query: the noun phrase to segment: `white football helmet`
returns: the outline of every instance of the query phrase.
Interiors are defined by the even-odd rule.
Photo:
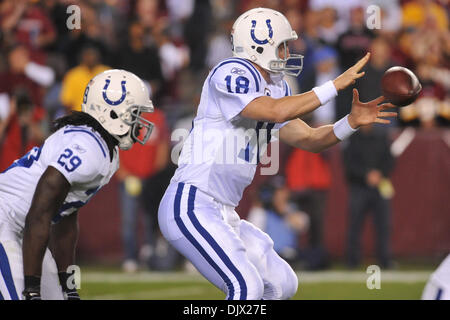
[[[143,81],[133,73],[123,70],[114,69],[102,72],[90,80],[85,90],[82,106],[82,111],[87,113],[93,117],[114,137],[119,141],[119,148],[123,150],[129,150],[136,141],[144,145],[151,135],[154,124],[141,116],[145,111],[150,113],[154,111],[153,104],[149,97],[149,92]],[[141,130],[145,130],[144,132],[140,133]]]
[[[298,76],[302,70],[303,64],[303,56],[298,54],[292,54],[286,59],[281,59],[278,54],[278,48],[283,42],[285,49],[285,57],[287,57],[288,41],[299,39],[296,33],[292,28],[289,22],[285,16],[279,12],[268,8],[256,8],[247,11],[237,18],[232,28],[231,37],[233,55],[242,58],[250,60],[268,71],[278,73],[282,72],[288,75]]]

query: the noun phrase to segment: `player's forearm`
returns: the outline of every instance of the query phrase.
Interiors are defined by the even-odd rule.
[[[338,127],[341,125],[338,121],[335,125],[326,125],[316,128],[312,128],[303,121],[299,119],[294,119],[280,129],[280,140],[294,147],[302,149],[311,152],[318,153],[336,144],[342,140],[337,137],[342,130]]]
[[[280,99],[276,99],[274,105],[278,120],[277,122],[281,123],[298,118],[308,113],[313,111],[322,105],[316,94],[312,91],[307,92],[302,94],[292,96],[284,97]]]
[[[324,84],[309,91],[304,93],[292,96],[288,96],[277,99],[272,98],[269,96],[263,96],[256,99],[251,102],[241,111],[241,116],[256,120],[277,123],[281,123],[295,119],[313,111],[333,98],[337,95],[337,89],[332,81],[329,81]]]
[[[299,117],[314,110],[321,105],[319,100],[313,91],[310,91],[302,94],[275,99],[268,96],[263,96],[256,99],[251,102],[242,110],[241,115],[244,117],[260,121],[263,121],[275,123],[282,123]]]
[[[333,129],[333,125],[327,125],[316,128],[313,128],[312,131],[313,132],[311,138],[308,142],[310,145],[311,152],[320,152],[340,142],[340,140],[336,136]]]
[[[67,195],[70,188],[70,185],[64,177],[55,168],[48,167],[38,182],[32,201],[31,206],[26,218],[24,231],[23,250],[24,276],[41,276],[42,262],[49,241],[51,224],[52,219],[58,211]]]
[[[44,219],[35,219],[27,215],[25,225],[23,243],[22,245],[23,249],[23,258],[24,276],[41,276],[42,263],[49,239],[50,229],[50,223]]]
[[[65,272],[69,266],[75,264],[75,254],[79,231],[77,217],[77,213],[74,213],[69,216],[62,218],[60,222],[52,226],[52,229],[50,239],[50,244],[49,246],[51,250],[57,266],[59,272]]]
[[[330,147],[336,144],[340,141],[334,133],[333,129],[333,125],[326,125],[316,128],[311,128],[310,134],[309,134],[308,138],[302,139],[298,139],[295,144],[295,147],[300,148],[304,150],[312,152],[317,153],[321,152]]]

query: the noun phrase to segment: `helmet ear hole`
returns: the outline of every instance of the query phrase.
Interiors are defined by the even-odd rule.
[[[262,47],[257,47],[256,50],[259,54],[262,54],[264,50],[264,48]]]
[[[113,119],[117,119],[118,117],[117,113],[115,111],[111,110],[110,115],[111,118]]]

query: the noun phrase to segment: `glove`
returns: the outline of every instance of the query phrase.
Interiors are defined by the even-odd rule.
[[[25,300],[43,300],[41,299],[40,288],[40,277],[32,276],[25,276],[25,288],[22,293],[24,301]]]
[[[58,275],[60,283],[61,284],[65,300],[81,300],[81,299],[75,287],[73,288],[68,288],[67,283],[68,278],[72,275],[66,272],[59,272]]]

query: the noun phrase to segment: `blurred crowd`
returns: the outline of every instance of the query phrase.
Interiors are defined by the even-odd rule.
[[[210,69],[223,59],[231,56],[230,31],[233,23],[239,14],[254,7],[269,7],[284,13],[299,36],[299,40],[289,44],[291,52],[304,54],[304,68],[299,77],[287,79],[294,94],[306,91],[335,77],[352,65],[368,51],[372,52],[371,60],[365,68],[366,75],[356,84],[363,102],[381,95],[380,81],[385,70],[394,65],[401,65],[409,68],[418,75],[423,87],[421,95],[415,103],[400,110],[399,117],[390,127],[412,126],[427,129],[448,126],[450,118],[450,61],[449,2],[444,0],[194,0],[4,0],[0,2],[0,173],[32,146],[41,144],[50,133],[52,120],[73,110],[80,110],[85,86],[94,75],[111,68],[127,69],[145,80],[157,111],[148,118],[157,126],[148,145],[134,149],[124,156],[118,175],[123,224],[124,254],[124,269],[134,271],[140,256],[148,260],[159,252],[170,259],[161,265],[161,259],[155,260],[153,268],[162,268],[172,265],[174,260],[157,236],[156,213],[159,201],[175,167],[170,158],[170,132],[176,128],[190,128],[200,96],[202,84]],[[290,152],[283,171],[286,177],[282,184],[270,182],[270,192],[262,190],[253,207],[269,213],[264,219],[254,214],[255,221],[274,220],[272,216],[282,218],[278,227],[292,230],[294,234],[309,232],[309,265],[311,269],[327,266],[323,244],[322,226],[327,192],[330,186],[330,170],[325,154],[317,155],[297,150]],[[388,177],[390,168],[378,168],[376,161],[361,162],[346,170],[349,183],[354,183],[359,199],[368,198],[369,205],[388,198],[365,193],[363,186],[378,190]],[[352,97],[350,88],[304,119],[313,126],[335,122],[350,111]],[[359,203],[352,210],[354,230],[348,240],[349,264],[357,264],[356,244],[361,223],[357,211],[368,205]],[[386,228],[388,213],[380,203],[382,218],[377,229],[380,237],[379,256],[385,266],[389,264]],[[135,236],[138,212],[144,213],[148,234],[140,251]],[[381,139],[380,145],[386,137],[369,128],[360,139]],[[292,258],[298,242],[286,237],[285,243],[295,243],[287,255]],[[356,138],[349,142],[349,152],[359,152],[358,157],[365,159],[364,150],[352,151],[351,145]],[[367,22],[380,17],[380,29]],[[292,210],[283,205],[283,200],[295,204]],[[268,195],[275,197],[277,203],[272,205]],[[293,212],[289,219],[281,217],[287,212]],[[380,158],[386,156],[380,146]]]

